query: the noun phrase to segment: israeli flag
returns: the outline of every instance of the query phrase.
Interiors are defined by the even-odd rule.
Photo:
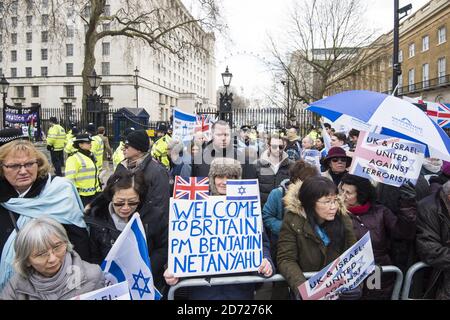
[[[243,180],[227,180],[226,185],[226,199],[233,201],[246,201],[259,200],[260,195],[259,190],[259,185],[257,179],[245,179]]]
[[[127,280],[129,285],[130,295],[132,300],[159,300],[161,297],[160,293],[154,288],[149,255],[144,229],[139,214],[135,213],[119,236],[103,262],[102,261],[101,268],[106,273],[106,278],[114,283],[118,283]]]

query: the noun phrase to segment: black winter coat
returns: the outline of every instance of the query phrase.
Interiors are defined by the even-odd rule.
[[[152,267],[152,271],[155,281],[155,285],[158,289],[162,286],[163,280],[164,267],[167,263],[168,247],[168,235],[169,205],[170,189],[168,172],[162,165],[149,154],[138,166],[135,171],[137,175],[143,173],[147,191],[140,211],[141,219],[147,235],[147,240],[149,244]],[[116,167],[116,173],[127,169],[124,165],[126,159]]]
[[[69,239],[74,246],[74,250],[79,254],[82,259],[88,261],[90,260],[89,243],[89,239],[87,229],[79,227],[75,225],[63,224]],[[8,212],[4,207],[0,205],[0,254],[3,250],[3,248],[8,238],[14,229],[14,224]],[[10,185],[8,181],[4,179],[0,179],[1,192],[0,193],[0,203],[6,202],[11,198],[17,197],[17,193],[14,188]],[[39,196],[45,186],[47,181],[47,177],[43,178],[38,178],[32,186],[29,192],[25,196],[25,198],[33,198]],[[14,212],[13,215],[16,222],[19,218],[19,214]]]
[[[450,300],[450,213],[444,203],[441,190],[431,195],[420,201],[418,205],[417,236],[416,240],[417,248],[417,252],[421,260],[433,267],[433,274],[431,275],[429,289],[433,287],[437,289],[436,297],[430,295],[426,293],[426,298],[434,298],[446,300]]]
[[[286,153],[284,160],[280,164],[279,168],[276,175],[270,163],[266,152],[264,152],[261,157],[256,163],[256,168],[257,178],[259,182],[259,186],[261,199],[261,208],[263,208],[271,191],[279,186],[283,180],[289,179],[289,169],[293,161],[288,158]]]
[[[210,165],[213,159],[217,157],[226,157],[235,159],[241,161],[242,171],[242,179],[256,179],[256,173],[255,166],[249,162],[249,158],[234,146],[230,145],[227,149],[225,149],[218,151],[214,148],[212,142],[211,142],[204,146],[202,153],[201,153],[192,158],[192,170],[191,177],[208,177],[209,173]]]

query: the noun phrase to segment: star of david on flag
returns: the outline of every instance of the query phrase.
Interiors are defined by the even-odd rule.
[[[227,200],[235,200],[239,201],[248,200],[250,201],[255,200],[259,200],[259,185],[257,179],[245,179],[243,180],[227,180],[226,184],[226,188],[227,192],[226,197]]]
[[[103,262],[102,261],[101,267],[104,272],[107,279],[114,283],[118,283],[127,280],[129,287],[131,300],[159,300],[162,296],[154,287],[149,254],[143,226],[139,214],[135,213],[119,236]]]
[[[173,194],[173,199],[183,199],[194,200],[209,199],[209,177],[187,177],[175,176],[175,182]]]

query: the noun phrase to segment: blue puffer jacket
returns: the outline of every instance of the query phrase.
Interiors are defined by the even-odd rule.
[[[269,234],[273,235],[278,236],[280,231],[283,219],[284,213],[284,206],[282,200],[285,194],[290,183],[290,179],[286,179],[281,182],[279,186],[271,191],[263,208],[262,212],[263,222],[266,229]]]

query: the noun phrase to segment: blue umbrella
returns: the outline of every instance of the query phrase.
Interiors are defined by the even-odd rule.
[[[450,161],[450,139],[446,133],[420,109],[414,105],[406,101],[396,97],[376,92],[361,90],[354,90],[340,93],[317,101],[312,104],[306,109],[319,114],[333,121],[335,121],[344,114],[355,118],[375,126],[381,127],[381,134],[397,137],[426,145],[426,149],[425,156]]]

